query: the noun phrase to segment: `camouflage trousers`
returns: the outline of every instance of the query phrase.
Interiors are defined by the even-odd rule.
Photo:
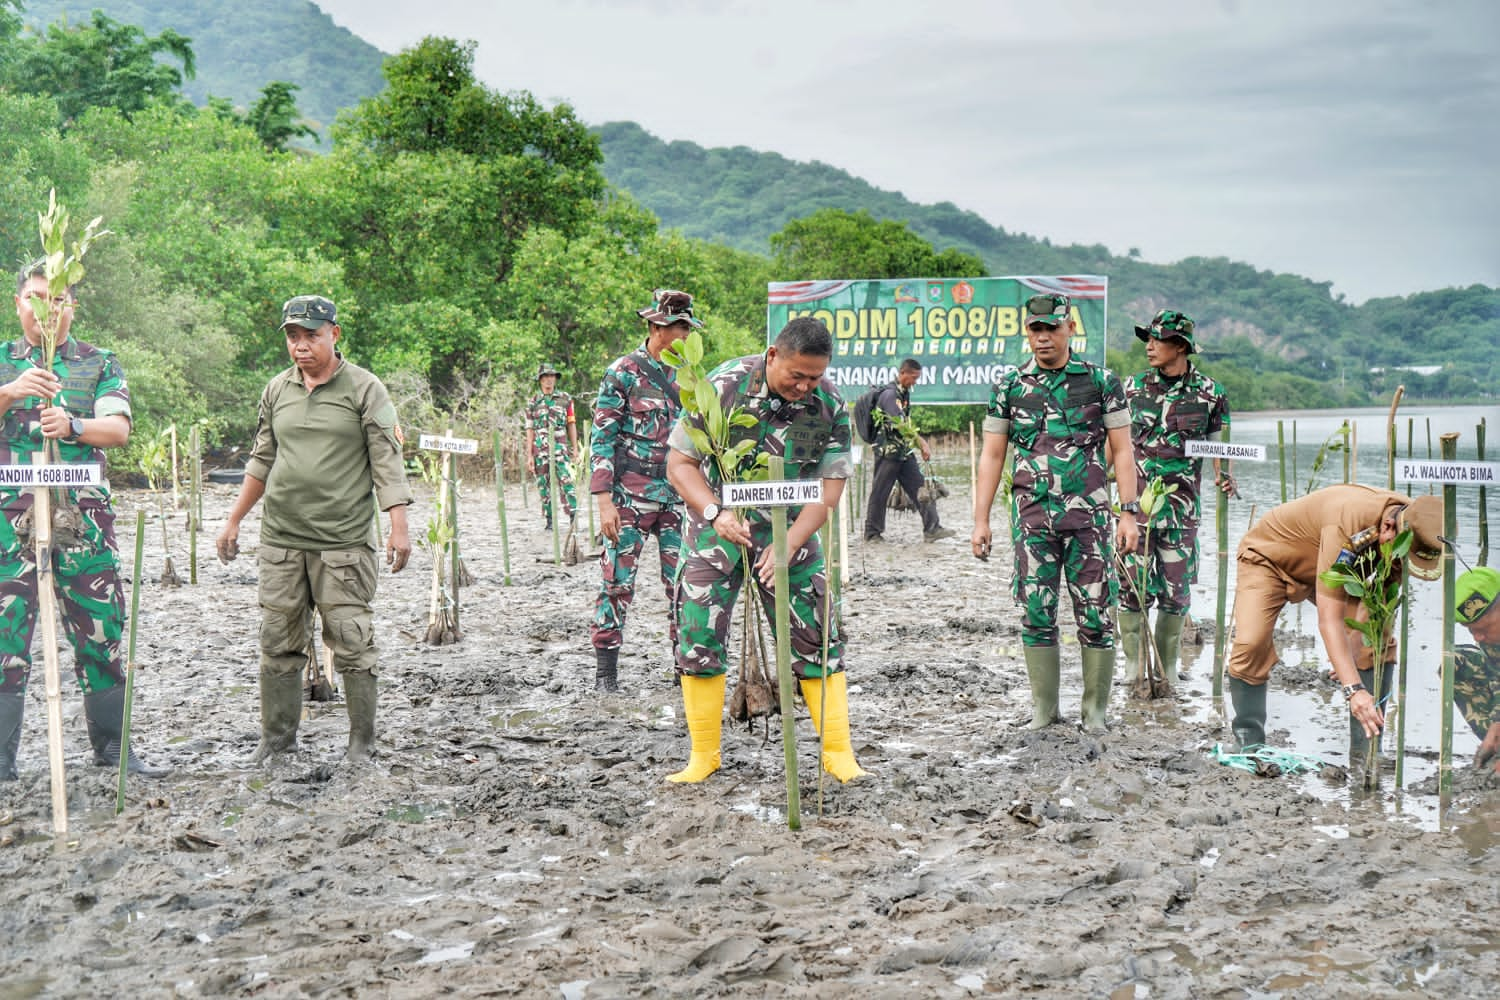
[[[1120,583],[1120,607],[1125,610],[1139,612],[1154,605],[1164,612],[1177,615],[1186,615],[1190,605],[1190,589],[1198,576],[1199,550],[1196,525],[1189,527],[1153,527],[1148,536],[1143,528],[1140,533],[1141,544],[1135,553],[1124,554],[1121,560],[1125,577]],[[1145,585],[1138,595],[1143,568],[1145,573]]]
[[[374,549],[310,551],[280,548],[261,542],[258,554],[258,600],[263,615],[260,633],[261,669],[279,675],[298,673],[305,667],[312,634],[312,615],[315,607],[321,615],[323,639],[338,672],[377,672],[377,653],[373,638],[373,613],[371,605],[376,589],[378,562]]]
[[[1455,647],[1454,701],[1476,737],[1482,741],[1493,722],[1500,721],[1500,660],[1491,659],[1477,646],[1461,645]]]
[[[564,447],[559,447],[554,452],[555,475],[562,491],[561,506],[562,512],[571,518],[577,510],[576,490],[569,468],[570,460]],[[539,452],[534,459],[534,467],[541,504],[544,514],[550,518],[551,514],[551,486],[546,452]]]
[[[125,620],[113,511],[106,506],[83,507],[76,539],[57,538],[48,575],[56,595],[63,630],[74,651],[74,673],[85,694],[109,689],[124,681],[121,642]],[[32,664],[32,645],[39,605],[35,552],[31,526],[31,511],[5,511],[0,518],[0,668],[3,672],[0,693],[13,694],[26,691]]]
[[[595,649],[618,649],[622,644],[622,633],[627,612],[633,600],[640,554],[648,537],[656,535],[660,566],[660,575],[670,606],[674,604],[673,600],[681,543],[682,508],[647,504],[637,507],[634,498],[626,496],[617,498],[616,507],[620,517],[619,540],[612,542],[606,539],[600,561],[601,581],[591,628],[591,640]],[[675,610],[669,610],[671,643],[674,649],[677,643],[677,626]]]
[[[1023,612],[1022,641],[1025,646],[1055,646],[1058,641],[1057,615],[1060,587],[1065,580],[1072,603],[1079,641],[1082,646],[1097,648],[1114,647],[1112,609],[1117,598],[1118,582],[1112,567],[1112,544],[1108,525],[1065,531],[1027,529],[1013,519],[1012,535],[1015,562],[1011,593]]]
[[[723,541],[717,533],[695,516],[689,515],[678,581],[677,603],[678,631],[676,664],[679,675],[712,676],[726,672],[731,626],[748,566],[764,607],[768,625],[774,637],[774,597],[770,589],[760,585],[752,570],[761,553],[772,545],[771,525],[751,523],[752,541],[747,562],[743,562],[740,548]],[[794,674],[800,679],[822,677],[821,665],[826,577],[824,560],[817,535],[792,555],[788,566],[791,664]],[[828,672],[841,672],[842,640],[835,623],[829,623]]]

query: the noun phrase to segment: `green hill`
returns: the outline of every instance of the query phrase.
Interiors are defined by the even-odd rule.
[[[197,58],[197,78],[183,82],[182,93],[197,104],[204,104],[210,95],[229,99],[238,107],[249,107],[265,84],[279,79],[298,84],[297,106],[324,140],[337,112],[384,88],[381,51],[335,23],[309,0],[264,0],[235,4],[207,3],[197,0],[82,0],[24,0],[24,23],[39,29],[65,16],[71,22],[86,22],[95,8],[120,23],[137,25],[153,36],[168,27],[189,38]]]

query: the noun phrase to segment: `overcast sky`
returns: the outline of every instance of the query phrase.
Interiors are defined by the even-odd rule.
[[[1500,287],[1500,3],[1495,0],[955,0],[948,2],[801,0],[714,3],[679,0],[424,0],[315,0],[337,22],[390,53],[432,34],[477,41],[476,74],[494,90],[527,90],[546,102],[568,101],[587,124],[631,119],[663,139],[777,152],[795,160],[820,160],[921,203],[951,201],[1007,229],[1067,243],[1102,243],[1118,254],[1136,247],[1151,262],[1217,254],[1331,283],[1351,300],[1480,282]]]

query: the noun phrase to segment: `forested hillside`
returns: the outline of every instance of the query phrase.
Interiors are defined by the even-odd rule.
[[[118,23],[137,26],[153,36],[168,28],[189,39],[197,56],[195,78],[182,81],[181,93],[196,104],[205,104],[211,95],[248,109],[268,82],[285,81],[296,84],[299,109],[324,141],[338,111],[378,92],[385,85],[380,71],[384,53],[335,23],[310,0],[256,0],[246,3],[215,3],[191,0],[24,0],[24,22],[37,31],[65,16],[72,24],[87,24],[96,8]]]
[[[332,128],[319,128],[328,153],[291,149],[302,134],[303,99],[363,49],[345,32],[310,37],[238,7],[196,22],[157,6],[126,23],[123,6],[38,33],[24,29],[15,0],[0,2],[0,257],[15,262],[37,253],[36,217],[52,188],[80,220],[102,215],[113,234],[93,253],[75,330],[121,354],[135,394],[136,431],[126,463],[138,462],[170,424],[200,423],[212,443],[243,444],[254,422],[257,389],[287,358],[275,326],[283,299],[315,290],[338,301],[346,354],[386,376],[413,427],[447,423],[487,440],[489,427],[511,425],[541,360],[564,368],[563,386],[587,402],[605,364],[639,338],[638,310],[656,286],[692,290],[709,331],[713,358],[743,353],[765,343],[766,282],[832,276],[855,278],[1085,272],[1109,275],[1114,364],[1135,371],[1145,363],[1129,327],[1168,303],[1198,316],[1208,369],[1228,385],[1238,410],[1382,404],[1398,379],[1414,401],[1491,399],[1500,376],[1500,299],[1494,289],[1450,290],[1351,306],[1330,296],[1327,286],[1217,258],[1160,266],[1005,231],[950,205],[920,207],[825,166],[793,163],[773,154],[663,144],[630,124],[590,130],[566,103],[548,107],[524,91],[499,94],[474,79],[472,43],[432,37],[384,61],[381,76]],[[189,71],[224,64],[229,49],[252,53],[248,104],[188,101]],[[1415,362],[1445,365],[1432,377],[1368,370]],[[301,66],[275,63],[281,49],[317,59]],[[954,409],[923,418],[956,426],[968,416]],[[259,15],[305,8],[284,0]]]
[[[628,121],[598,127],[607,177],[661,217],[662,224],[693,238],[718,241],[748,252],[766,253],[773,235],[790,222],[831,206],[900,222],[938,248],[952,248],[978,257],[986,274],[1098,273],[1110,279],[1110,343],[1124,351],[1133,345],[1131,327],[1169,304],[1197,317],[1209,367],[1233,385],[1242,408],[1332,405],[1376,400],[1404,380],[1413,399],[1479,399],[1500,387],[1500,290],[1479,286],[1373,300],[1356,308],[1332,294],[1328,283],[1260,270],[1226,258],[1191,258],[1167,266],[1111,254],[1106,246],[1055,245],[1048,239],[1013,233],[951,203],[922,206],[823,163],[799,163],[743,147],[707,149],[685,141],[664,142]],[[1446,363],[1454,367],[1427,379],[1403,371],[1372,375],[1368,368]],[[1328,380],[1357,387],[1357,397],[1344,400]],[[818,277],[873,277],[869,274],[825,273]]]

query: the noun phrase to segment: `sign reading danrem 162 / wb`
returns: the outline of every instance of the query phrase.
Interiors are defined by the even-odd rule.
[[[1033,294],[1063,292],[1071,297],[1076,334],[1072,342],[1073,353],[1097,364],[1104,364],[1107,279],[1098,275],[1049,277],[909,279],[849,281],[830,280],[770,283],[768,297],[768,327],[771,340],[790,319],[810,315],[823,321],[835,337],[829,374],[847,401],[865,387],[891,381],[901,360],[911,356],[922,363],[920,402],[926,404],[988,403],[990,386],[1006,371],[1030,358],[1022,323],[1023,305]]]

